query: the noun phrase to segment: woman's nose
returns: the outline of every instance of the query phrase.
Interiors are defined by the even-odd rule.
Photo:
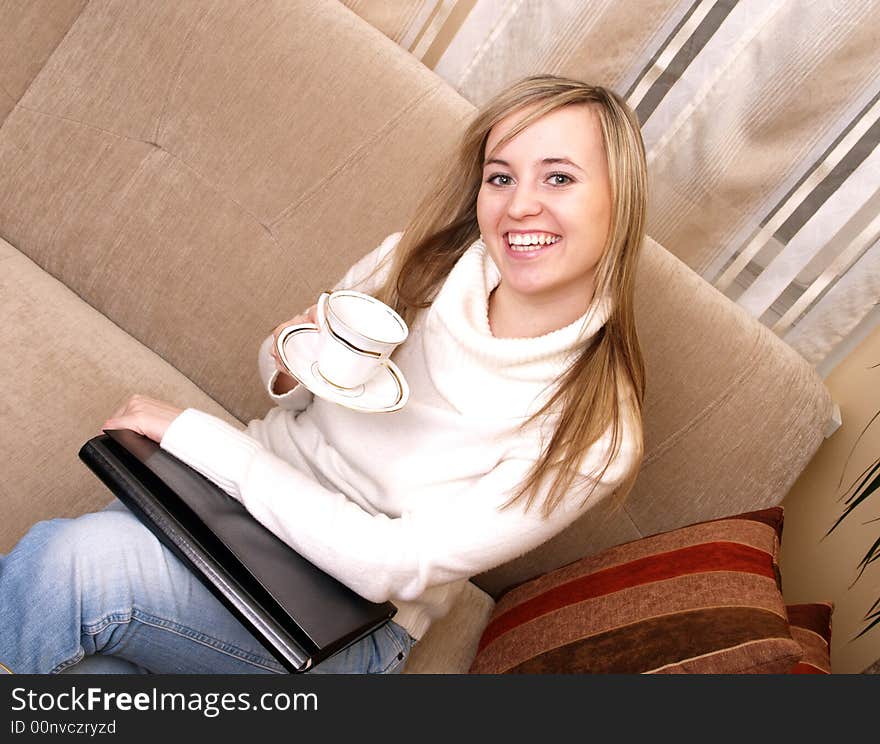
[[[540,213],[542,206],[540,200],[534,190],[527,185],[519,184],[511,193],[508,205],[508,211],[510,216],[517,219],[534,214]]]

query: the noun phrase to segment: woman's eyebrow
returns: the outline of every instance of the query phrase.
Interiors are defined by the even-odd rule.
[[[580,166],[573,161],[568,158],[563,157],[561,158],[546,158],[541,161],[544,164],[566,164],[571,166],[583,172],[586,172]]]
[[[568,158],[562,157],[549,157],[535,161],[535,165],[566,164],[584,172],[582,168]],[[497,164],[509,168],[510,164],[506,161],[496,158],[492,158],[484,161],[484,167],[491,164]]]

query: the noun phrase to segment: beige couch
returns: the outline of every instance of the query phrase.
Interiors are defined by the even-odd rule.
[[[256,348],[272,327],[306,306],[352,262],[404,224],[474,110],[471,105],[405,51],[338,2],[193,3],[36,0],[0,3],[0,237],[0,311],[2,336],[0,414],[0,552],[6,552],[35,520],[99,509],[111,496],[76,458],[78,449],[120,401],[135,390],[242,422],[264,414],[269,404],[256,377]],[[432,628],[408,661],[409,672],[466,672],[494,600],[505,587],[610,545],[700,520],[779,503],[818,446],[833,408],[826,388],[803,360],[674,257],[675,248],[647,241],[638,279],[638,323],[647,363],[646,455],[639,479],[624,509],[606,520],[595,513],[537,551],[474,579],[455,611]]]

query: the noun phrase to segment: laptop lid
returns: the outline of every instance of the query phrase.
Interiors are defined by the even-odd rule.
[[[397,612],[392,602],[374,603],[365,599],[305,559],[255,519],[237,500],[148,438],[129,430],[112,430],[85,443],[79,456],[135,515],[194,572],[225,606],[292,672],[303,672],[383,625]]]

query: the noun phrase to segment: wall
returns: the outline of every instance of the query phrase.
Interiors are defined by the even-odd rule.
[[[835,673],[858,673],[880,658],[880,624],[856,641],[855,636],[865,627],[863,618],[880,593],[880,566],[872,566],[853,584],[861,558],[880,535],[880,521],[864,524],[870,520],[880,518],[880,491],[876,493],[852,513],[830,536],[823,536],[842,512],[842,502],[838,498],[864,469],[880,455],[880,418],[871,426],[853,451],[856,439],[880,407],[880,328],[876,328],[827,376],[826,382],[841,410],[843,424],[822,446],[784,500],[785,520],[781,558],[784,596],[789,603],[830,600],[834,602],[832,637],[832,668]]]

